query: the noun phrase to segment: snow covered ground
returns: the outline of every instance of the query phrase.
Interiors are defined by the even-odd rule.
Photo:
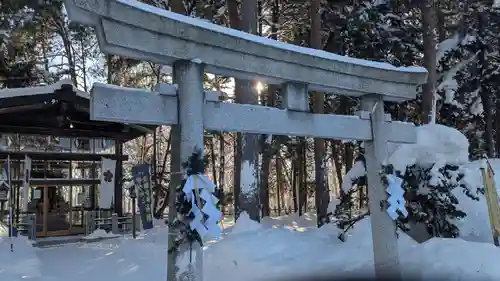
[[[263,280],[267,279],[319,275],[343,276],[355,274],[373,275],[373,261],[369,219],[362,220],[350,234],[346,242],[342,242],[337,239],[338,230],[332,226],[327,226],[318,230],[314,228],[314,216],[307,215],[301,218],[294,216],[271,219],[265,219],[261,225],[244,218],[226,229],[222,240],[208,245],[204,250],[205,270],[205,280]],[[33,248],[22,238],[15,239],[14,252],[10,252],[9,237],[0,241],[0,280],[81,281],[91,280],[96,281],[121,280],[125,281],[148,280],[166,280],[166,250],[167,232],[165,227],[161,226],[142,234],[136,241],[129,237],[116,238],[100,242],[73,244],[43,249]],[[467,242],[461,239],[433,239],[423,244],[417,244],[407,236],[401,233],[399,241],[401,258],[406,274],[421,272],[422,280],[437,280],[436,277],[446,277],[446,280],[498,280],[500,276],[500,268],[496,265],[500,257],[500,251],[490,243]]]
[[[313,215],[307,214],[299,218],[295,215],[277,218],[266,218],[259,224],[251,221],[244,214],[235,225],[229,218],[223,223],[225,229],[221,241],[208,243],[204,249],[204,281],[233,280],[285,280],[290,278],[320,276],[342,277],[363,275],[369,277],[374,275],[370,220],[366,218],[354,226],[344,243],[337,239],[339,231],[334,225],[327,225],[319,229],[315,228],[316,221]],[[162,221],[156,221],[154,229],[144,232],[135,240],[130,237],[111,238],[100,242],[71,244],[43,249],[33,247],[23,238],[10,239],[0,237],[0,280],[79,281],[107,281],[166,280],[166,255],[168,231]],[[463,237],[456,239],[432,239],[419,245],[404,233],[399,234],[399,248],[405,276],[417,275],[423,280],[500,280],[500,267],[496,264],[500,259],[500,250],[493,246],[486,203],[484,199],[478,202],[468,199],[461,192],[457,192],[461,208],[469,215],[462,221],[458,222]],[[393,159],[404,159],[405,163],[421,162],[434,157],[431,162],[448,161],[461,165],[467,184],[472,186],[481,185],[480,167],[484,165],[483,161],[467,163],[467,143],[454,129],[430,127],[419,128],[419,144],[401,147],[392,155]],[[496,172],[496,181],[500,187],[500,159],[490,159]],[[103,233],[95,233],[95,236],[110,236]],[[14,252],[10,251],[11,240],[14,245]],[[397,166],[401,163],[390,162]]]

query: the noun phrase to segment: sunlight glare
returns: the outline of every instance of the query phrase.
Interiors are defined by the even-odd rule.
[[[260,94],[264,87],[264,86],[261,82],[257,82],[256,87],[256,89],[258,92]]]

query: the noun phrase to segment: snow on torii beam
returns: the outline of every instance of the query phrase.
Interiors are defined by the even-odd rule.
[[[353,96],[360,96],[368,94],[379,94],[384,96],[384,100],[401,101],[416,98],[416,86],[425,83],[427,75],[425,69],[418,67],[406,67],[398,68],[389,64],[367,61],[338,55],[319,50],[315,50],[284,43],[209,23],[202,20],[184,16],[132,0],[65,0],[67,12],[71,21],[95,27],[100,47],[103,52],[141,60],[150,61],[162,64],[171,64],[175,61],[198,59],[204,63],[206,72],[238,78],[263,81],[273,84],[281,84],[291,81],[307,84],[310,91],[316,91]]]
[[[205,93],[205,102],[203,110],[203,127],[208,130],[266,134],[303,136],[342,140],[371,140],[372,136],[370,120],[352,116],[321,114],[313,114],[305,112],[289,111],[264,106],[236,104],[218,101],[217,97],[211,97]],[[164,84],[155,92],[133,88],[128,88],[98,83],[94,83],[91,93],[91,119],[104,121],[151,125],[171,125],[178,124],[177,89],[173,86]],[[415,143],[416,136],[413,124],[389,121],[390,127],[387,131],[387,141],[398,143]]]

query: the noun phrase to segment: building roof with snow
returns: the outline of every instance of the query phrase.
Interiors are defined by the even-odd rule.
[[[52,85],[0,90],[0,133],[13,133],[47,135],[79,137],[118,139],[126,141],[151,132],[154,126],[125,124],[90,120],[90,94],[79,90],[69,80],[62,80]]]

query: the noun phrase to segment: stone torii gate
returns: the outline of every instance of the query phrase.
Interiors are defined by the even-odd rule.
[[[425,69],[417,67],[399,68],[386,64],[356,59],[283,43],[208,23],[202,20],[187,17],[131,0],[65,0],[69,20],[95,27],[100,49],[106,53],[167,65],[173,65],[175,85],[160,85],[156,92],[99,84],[93,86],[91,101],[91,118],[97,120],[139,124],[172,125],[180,131],[180,159],[174,159],[175,165],[185,162],[196,147],[202,148],[204,130],[228,131],[249,133],[314,137],[327,139],[360,140],[365,142],[369,189],[369,207],[371,215],[374,258],[377,277],[401,277],[397,245],[395,224],[381,207],[380,203],[388,198],[378,173],[382,163],[387,156],[387,142],[410,143],[417,141],[413,123],[391,122],[384,112],[384,101],[400,102],[416,98],[416,87],[426,82],[427,76]],[[219,101],[203,90],[203,72],[281,85],[285,100],[281,109],[255,105],[244,105]],[[308,90],[362,98],[362,110],[358,116],[347,116],[324,114],[313,114],[308,112]]]

